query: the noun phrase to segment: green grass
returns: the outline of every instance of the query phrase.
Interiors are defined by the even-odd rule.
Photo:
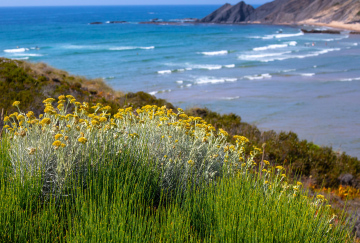
[[[0,159],[0,242],[7,242],[208,242],[349,242],[348,234],[339,220],[330,230],[329,221],[332,214],[323,206],[313,207],[309,205],[317,200],[305,198],[306,192],[302,192],[296,197],[291,196],[280,187],[275,186],[277,180],[274,176],[270,181],[274,186],[274,190],[267,190],[256,172],[239,175],[234,177],[226,176],[204,187],[192,187],[190,183],[185,194],[179,193],[165,194],[158,185],[159,175],[144,164],[154,163],[144,156],[140,160],[136,151],[126,150],[116,156],[104,158],[107,164],[96,170],[90,170],[86,179],[74,176],[68,194],[60,198],[41,196],[42,179],[38,178],[21,183],[17,178],[10,180],[12,169],[7,153],[9,146],[5,137],[1,140]]]

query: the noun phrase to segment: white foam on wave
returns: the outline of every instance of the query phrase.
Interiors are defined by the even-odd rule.
[[[148,50],[155,49],[155,46],[144,47],[128,46],[124,46],[122,47],[115,47],[109,48],[109,50],[114,51],[132,50],[140,49],[144,50]]]
[[[27,48],[18,48],[16,49],[5,49],[4,52],[9,53],[16,53],[28,51],[30,50]]]
[[[193,65],[192,68],[199,69],[213,70],[217,70],[222,69],[222,65]]]
[[[183,84],[183,81],[181,80],[177,81],[176,82],[176,83]]]
[[[338,80],[344,82],[359,81],[360,80],[360,76],[359,78],[354,78],[342,79]]]
[[[170,70],[161,70],[163,71],[159,71],[156,73],[161,74],[170,74],[173,72]]]
[[[273,49],[284,48],[291,46],[296,46],[297,44],[297,42],[295,41],[289,41],[291,42],[287,42],[280,44],[273,44],[266,46],[262,47],[258,47],[252,49],[255,51],[261,51]]]
[[[302,73],[301,76],[308,77],[314,76],[316,74],[314,73]]]
[[[191,68],[185,68],[186,71],[191,71],[193,69]]]
[[[339,48],[329,48],[331,49],[326,49],[319,51],[313,52],[308,54],[300,55],[285,55],[283,54],[288,54],[292,52],[274,53],[268,53],[257,55],[240,55],[238,58],[242,60],[253,61],[268,62],[277,61],[281,61],[289,59],[295,59],[293,58],[303,59],[309,57],[313,57],[325,54],[329,52],[338,51],[342,50]]]
[[[235,82],[239,79],[235,78],[223,78],[207,77],[201,77],[197,79],[196,79],[195,83],[198,84],[212,84],[228,82]]]
[[[258,47],[252,49],[255,51],[262,51],[272,49],[283,48],[288,47],[288,44],[273,44],[271,45],[266,46],[262,47]]]
[[[354,43],[351,45],[355,46],[358,46],[358,43]]]
[[[22,56],[26,57],[24,56],[31,57],[39,57],[44,55],[40,54],[36,54],[26,53],[28,54],[22,53],[18,53],[20,54],[14,54],[14,56]]]
[[[279,39],[282,38],[286,38],[300,36],[304,35],[304,33],[302,32],[298,32],[300,33],[290,34],[279,34],[267,35],[261,38],[264,39],[271,39],[275,38]]]
[[[225,68],[235,68],[235,64],[231,64],[229,65],[224,65]]]
[[[272,78],[272,76],[268,73],[263,74],[250,76],[244,76],[244,78],[251,80],[256,80],[265,79]]]
[[[191,87],[193,85],[191,84],[187,84],[186,87]]]
[[[255,61],[262,61],[266,60],[263,58],[271,57],[275,57],[282,56],[282,55],[291,53],[291,51],[286,51],[288,52],[271,53],[267,53],[251,55],[241,55],[237,57],[242,60]]]
[[[284,73],[296,71],[296,69],[290,69],[286,70],[280,71]]]
[[[199,54],[208,55],[208,56],[221,55],[225,55],[229,53],[229,51],[225,50],[220,50],[222,51],[207,52],[199,52]]]
[[[99,45],[66,45],[62,47],[66,49],[78,49],[97,50],[104,50],[117,51],[134,50],[139,49],[146,50],[155,49],[155,46],[144,47],[134,46],[116,46],[112,47]]]
[[[239,97],[241,96],[237,96],[233,97],[224,97],[221,99],[226,100],[233,100],[241,98]]]
[[[289,46],[296,46],[297,44],[297,42],[295,41],[291,41],[287,43]]]
[[[151,95],[154,95],[158,93],[158,91],[153,91],[151,92],[147,92]]]

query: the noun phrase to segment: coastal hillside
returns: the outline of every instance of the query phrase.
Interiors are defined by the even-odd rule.
[[[356,0],[347,0],[343,1],[335,0],[304,0],[300,1],[296,0],[276,0],[265,4],[255,9],[243,2],[243,1],[233,6],[226,4],[206,17],[200,20],[200,22],[222,23],[254,23],[277,24],[303,24],[307,23],[314,24],[328,24],[332,23],[355,24],[360,22],[360,1]]]
[[[292,24],[309,21],[328,24],[335,21],[347,24],[352,24],[360,21],[360,1],[356,0],[347,0],[343,1],[335,0],[304,0],[300,1],[296,0],[277,0],[265,4],[256,9],[252,14],[247,17],[246,21],[255,22],[275,24]]]

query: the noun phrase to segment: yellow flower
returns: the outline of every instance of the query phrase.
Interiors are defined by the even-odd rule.
[[[18,115],[17,118],[19,120],[24,120],[26,118],[22,115]]]
[[[56,100],[52,98],[47,98],[47,99],[43,101],[43,103],[48,104],[50,104]]]
[[[194,164],[193,160],[188,160],[188,164],[190,165],[194,165]]]
[[[39,123],[43,125],[50,124],[51,122],[50,118],[45,118]]]
[[[54,141],[55,142],[51,145],[58,147],[61,146],[62,142],[61,144],[61,141],[58,140]]]
[[[67,141],[69,137],[67,135],[66,137],[65,135],[64,140]]]
[[[167,155],[164,155],[164,158],[167,158]]]
[[[326,198],[322,195],[317,195],[316,197],[321,200],[324,200]]]
[[[280,170],[284,170],[284,167],[280,166],[276,166],[276,169]]]
[[[29,153],[27,154],[32,155],[36,152],[36,148],[30,148],[29,151]]]
[[[85,144],[87,141],[87,139],[83,137],[81,137],[78,139],[78,143],[79,142],[83,144]]]
[[[20,102],[21,101],[17,101],[13,102],[12,106],[19,106]]]
[[[102,117],[98,120],[101,122],[106,122],[107,120],[107,118],[103,117]]]
[[[64,136],[61,134],[56,134],[55,136],[55,140],[57,140],[62,137]]]
[[[5,122],[11,121],[10,120],[9,116],[5,116],[4,121]]]
[[[302,186],[302,183],[301,182],[297,182],[297,185]]]
[[[30,119],[33,118],[35,118],[35,116],[34,112],[30,111],[25,115]]]
[[[62,143],[60,146],[64,148],[65,146],[66,148],[66,144]]]
[[[268,184],[268,181],[265,181],[264,184]]]
[[[65,100],[65,96],[63,95],[61,95],[57,98],[60,100]]]
[[[57,106],[58,110],[62,110],[64,107],[64,105],[62,104],[60,104]]]
[[[95,126],[99,124],[100,123],[96,120],[92,120],[91,122],[93,126]]]
[[[270,165],[270,162],[266,160],[263,160],[264,164],[269,165]]]
[[[281,174],[282,177],[286,178],[286,174]]]
[[[72,95],[66,95],[66,98],[70,100],[75,99]]]

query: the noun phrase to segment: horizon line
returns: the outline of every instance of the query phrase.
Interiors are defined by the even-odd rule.
[[[102,5],[98,4],[99,5],[34,5],[10,6],[0,6],[0,8],[3,7],[75,7],[90,6],[88,7],[95,6],[211,6],[224,5],[222,4],[120,4],[116,5],[112,4],[106,4]]]
[[[96,5],[25,5],[19,6],[15,5],[9,6],[0,6],[0,8],[5,8],[28,7],[89,7],[116,6],[221,6],[225,4],[120,4],[116,5],[112,4],[106,4],[102,5],[98,4]],[[263,4],[248,4],[254,6],[261,5]]]

